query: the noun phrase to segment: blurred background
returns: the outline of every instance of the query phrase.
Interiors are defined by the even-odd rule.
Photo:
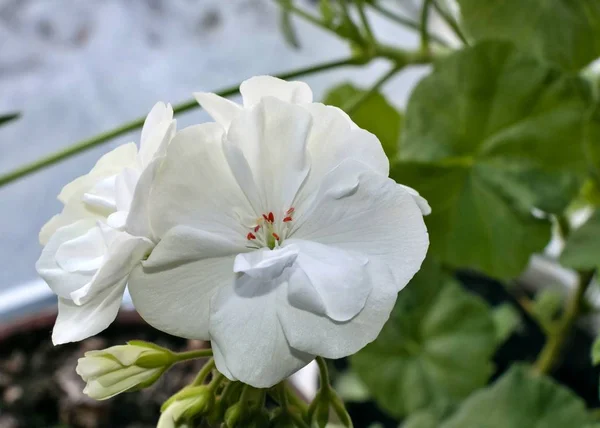
[[[158,99],[173,104],[190,99],[192,91],[213,91],[233,85],[253,75],[278,73],[347,56],[350,52],[347,43],[303,21],[293,20],[301,46],[295,49],[285,42],[280,26],[280,9],[270,0],[0,0],[0,113],[21,112],[20,119],[0,128],[0,174],[146,114]],[[0,189],[0,322],[53,304],[55,297],[36,274],[35,263],[41,251],[37,236],[42,225],[63,208],[55,198],[66,183],[89,171],[99,157],[124,142],[140,140],[137,130]],[[305,77],[318,101],[328,87],[345,79],[367,88],[388,65],[378,62],[359,70],[347,68]],[[418,46],[418,34],[395,25],[380,15],[372,14],[373,24],[382,41],[412,47]],[[390,101],[400,107],[404,106],[413,85],[425,71],[411,67],[384,87]],[[410,17],[419,13],[419,1],[391,1],[395,9]],[[178,128],[209,118],[199,110],[178,117]],[[297,4],[315,8],[314,1],[304,0]]]

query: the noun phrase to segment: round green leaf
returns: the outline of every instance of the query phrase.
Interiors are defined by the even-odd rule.
[[[349,112],[351,118],[358,126],[372,133],[377,136],[381,143],[387,156],[391,159],[396,156],[403,116],[391,105],[388,102],[382,94],[378,92],[374,92],[353,111]],[[344,110],[356,100],[363,96],[367,91],[356,87],[348,82],[335,87],[328,92],[323,102],[327,104],[336,106]]]
[[[596,0],[458,0],[464,25],[469,33],[476,39],[499,39],[508,40],[525,50],[543,59],[555,63],[568,70],[578,70],[600,56],[600,3]]]
[[[564,266],[582,270],[585,269],[593,269],[600,266],[600,211],[595,211],[593,215],[579,228],[571,232],[560,257],[560,261]]]
[[[393,166],[391,175],[399,182],[415,188],[427,198],[433,211],[427,220],[434,254],[450,265],[476,268],[494,277],[514,277],[522,271],[532,252],[541,250],[549,240],[550,222],[531,216],[532,209],[537,208],[550,213],[562,212],[577,193],[585,168],[582,144],[585,113],[591,102],[589,85],[578,77],[564,75],[515,50],[511,44],[499,42],[485,42],[457,53],[437,64],[435,71],[420,82],[409,101],[400,148],[400,162]]]
[[[585,403],[572,392],[546,377],[534,374],[524,366],[515,366],[493,385],[470,396],[452,417],[442,424],[440,428],[549,428],[582,427],[591,422],[590,416],[586,412]]]
[[[495,328],[490,310],[482,300],[464,290],[457,282],[442,274],[438,268],[429,264],[424,266],[407,287],[400,294],[390,319],[376,340],[350,358],[352,367],[367,386],[379,406],[393,416],[402,417],[420,409],[441,406],[460,400],[486,383],[491,371],[490,359],[494,351],[496,343]]]

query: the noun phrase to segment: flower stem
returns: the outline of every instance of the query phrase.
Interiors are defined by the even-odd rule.
[[[321,390],[326,388],[328,389],[331,387],[330,383],[330,379],[326,362],[323,357],[316,357],[316,360],[320,373]]]
[[[468,41],[459,26],[457,22],[444,8],[439,5],[437,1],[434,0],[433,5],[437,12],[452,30],[455,34],[462,42],[464,44],[468,46],[469,45]]]
[[[378,2],[374,2],[369,4],[369,6],[385,17],[394,22],[410,29],[420,31],[420,24],[417,22],[403,16],[396,14],[383,6]],[[434,34],[430,34],[430,39],[441,45],[445,47],[449,47],[448,42],[438,36]]]
[[[430,42],[430,37],[428,29],[429,20],[429,16],[430,6],[433,0],[424,0],[421,13],[420,25],[421,51],[428,52],[430,48],[429,44]]]
[[[141,117],[116,128],[80,142],[57,152],[28,164],[22,166],[4,175],[0,176],[0,187],[35,172],[50,166],[72,156],[88,150],[115,138],[142,127],[146,117]],[[302,68],[283,73],[276,76],[282,79],[288,79],[314,73],[345,66],[361,65],[365,63],[365,59],[355,55],[347,58]],[[195,100],[190,100],[173,106],[174,113],[182,113],[200,107]],[[240,84],[236,84],[215,93],[225,98],[238,93]]]
[[[544,374],[551,372],[559,358],[567,337],[581,311],[585,297],[586,292],[591,283],[594,276],[594,270],[589,271],[579,272],[577,286],[575,292],[568,303],[566,308],[562,316],[558,321],[555,329],[550,331],[545,345],[534,364],[533,368],[537,373]]]
[[[176,362],[186,361],[191,359],[195,359],[213,356],[212,349],[199,349],[201,350],[196,350],[174,353],[175,358]]]
[[[373,46],[377,43],[365,12],[364,4],[364,0],[357,0],[357,6],[363,28],[366,34],[369,45]]]
[[[353,113],[376,92],[391,78],[398,72],[399,72],[402,67],[395,66],[382,76],[366,91],[351,99],[347,105],[343,106],[343,110],[350,115]]]
[[[192,383],[192,386],[197,386],[202,385],[206,378],[215,367],[215,364],[214,359],[211,358],[202,368]]]

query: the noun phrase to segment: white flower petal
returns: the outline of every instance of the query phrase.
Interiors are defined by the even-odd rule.
[[[227,142],[241,150],[251,171],[258,191],[262,196],[263,209],[258,214],[278,210],[284,210],[275,214],[280,215],[289,208],[300,187],[306,178],[310,169],[310,161],[306,149],[307,139],[311,129],[312,117],[305,109],[267,96],[256,106],[239,114],[232,122],[227,134]],[[240,187],[248,181],[248,173],[238,167],[239,162],[230,165]],[[258,201],[252,201],[255,206]]]
[[[159,238],[174,226],[184,225],[215,233],[233,241],[244,242],[248,232],[240,223],[234,209],[239,207],[247,212],[251,211],[247,201],[233,177],[224,156],[222,149],[223,128],[219,125],[211,123],[187,128],[178,132],[169,145],[166,156],[158,171],[148,199],[148,205],[152,229]]]
[[[223,373],[231,374],[231,380],[236,379],[258,388],[270,387],[286,378],[310,362],[315,357],[290,348],[285,337],[277,315],[277,289],[282,286],[281,292],[285,292],[285,284],[256,280],[246,275],[240,275],[233,284],[221,288],[211,301],[210,328],[211,341],[217,345],[222,353],[214,355],[217,368]]]
[[[298,257],[293,269],[300,271],[304,274],[292,274],[289,280],[289,300],[292,305],[302,309],[312,311],[319,315],[325,315],[336,321],[347,321],[357,315],[363,308],[372,288],[367,269],[368,259],[360,254],[353,254],[349,252],[314,242],[290,239],[286,242],[286,246],[295,246]],[[315,302],[307,301],[307,296],[319,297]],[[317,296],[313,294],[312,290],[316,291]],[[318,310],[322,307],[324,312]]]
[[[295,221],[294,238],[308,240],[366,254],[370,260],[374,256],[386,262],[391,269],[397,283],[398,290],[405,286],[419,268],[426,254],[429,242],[427,232],[420,209],[411,195],[392,180],[367,168],[359,162],[347,160],[325,177],[316,196],[312,207]]]
[[[257,104],[265,97],[274,97],[282,101],[296,104],[311,103],[313,98],[312,92],[310,88],[306,83],[298,81],[287,81],[271,76],[255,76],[243,82],[240,86],[240,90],[243,100],[243,104],[246,108],[251,107]]]
[[[242,109],[242,107],[235,103],[225,98],[213,93],[206,93],[198,92],[193,94],[196,100],[207,113],[219,124],[227,129],[233,119]]]
[[[336,322],[327,317],[294,307],[286,301],[286,296],[279,295],[278,314],[286,337],[290,345],[299,350],[312,354],[334,359],[340,358],[353,354],[375,339],[388,318],[397,298],[397,286],[389,268],[383,263],[376,259],[371,259],[367,267],[370,276],[369,281],[372,286],[372,290],[361,312],[349,321],[343,322]]]
[[[115,177],[114,187],[113,191],[116,208],[117,211],[129,211],[136,187],[140,177],[140,171],[132,168],[125,168],[122,172]]]
[[[141,133],[139,155],[140,164],[143,167],[147,166],[153,159],[155,155],[159,154],[161,150],[172,138],[175,133],[173,115],[173,110],[170,104],[165,105],[163,102],[157,102],[148,115],[146,119]]]
[[[431,212],[431,208],[426,199],[421,196],[416,190],[410,187],[400,184],[398,185],[408,192],[413,198],[419,207],[423,215],[429,215]]]
[[[136,185],[132,200],[125,221],[124,230],[134,236],[143,236],[153,240],[157,240],[150,223],[150,209],[149,204],[150,194],[158,171],[162,164],[164,157],[157,157],[146,167],[140,176]],[[119,229],[122,228],[112,226]]]
[[[121,304],[126,284],[126,278],[113,287],[104,290],[98,294],[90,301],[86,304],[81,306],[75,305],[73,301],[60,297],[58,303],[58,316],[52,334],[52,340],[55,345],[71,342],[79,341],[96,334],[107,328],[115,319]]]
[[[137,154],[137,146],[133,143],[128,143],[120,146],[102,156],[89,173],[78,178],[64,186],[58,198],[65,205],[73,199],[80,200],[83,194],[88,191],[101,179],[119,173],[125,167],[132,165],[135,161]]]
[[[265,248],[247,253],[239,254],[235,259],[233,269],[234,273],[242,273],[259,280],[266,281],[273,280],[281,276],[285,269],[293,264],[298,256],[299,248],[293,245],[288,245],[285,247],[272,250]]]
[[[55,254],[56,262],[60,268],[70,273],[95,273],[103,263],[106,252],[106,246],[102,232],[99,226],[94,226],[84,233],[63,243],[57,250]]]
[[[220,236],[182,226],[178,226],[167,233],[155,248],[147,261],[133,271],[129,280],[129,289],[135,308],[146,321],[157,329],[182,337],[209,340],[209,309],[211,297],[219,287],[225,287],[234,280],[233,265],[235,254],[246,249],[224,239]]]
[[[104,239],[107,244],[103,264],[98,270],[92,281],[79,289],[72,292],[71,297],[76,304],[83,305],[95,298],[95,296],[107,289],[115,287],[123,281],[127,281],[127,278],[134,267],[150,252],[154,245],[154,243],[143,237],[134,237],[125,232],[121,232],[104,226],[103,231]]]
[[[93,205],[89,205],[84,202],[84,194],[90,191],[99,181],[119,173],[124,167],[134,164],[137,151],[137,146],[133,143],[129,143],[118,147],[112,151],[104,155],[96,164],[91,172],[74,180],[63,188],[58,198],[65,206],[61,214],[55,216],[42,227],[39,236],[40,244],[45,245],[56,230],[62,227],[73,223],[84,218],[88,218],[101,220],[112,212],[101,206]]]
[[[70,293],[82,287],[92,279],[94,273],[86,272],[78,272],[70,273],[61,268],[57,263],[56,259],[56,255],[60,247],[65,243],[84,235],[91,229],[95,227],[95,220],[80,220],[70,225],[62,227],[55,232],[44,248],[40,257],[36,264],[36,269],[38,273],[47,283],[52,290],[58,295],[63,298],[70,298]]]

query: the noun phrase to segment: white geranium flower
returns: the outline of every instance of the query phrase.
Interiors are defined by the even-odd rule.
[[[159,242],[147,259],[133,270],[128,283],[136,309],[152,326],[180,337],[211,340],[217,369],[230,379],[237,379],[256,387],[270,387],[310,362],[317,355],[336,359],[353,353],[375,339],[390,313],[398,293],[419,269],[428,248],[428,237],[421,210],[409,190],[388,178],[389,163],[376,136],[355,127],[339,109],[312,102],[312,95],[307,85],[263,77],[249,80],[241,86],[245,109],[211,95],[210,113],[220,122],[188,127],[175,135],[159,170],[155,172],[151,191],[135,195],[148,200],[133,205],[148,206],[148,210],[132,209],[129,222],[148,222]]]
[[[146,119],[142,132],[139,153],[135,143],[125,144],[105,155],[99,160],[90,173],[75,180],[63,188],[58,198],[65,204],[64,211],[49,221],[40,232],[40,241],[46,245],[36,265],[37,271],[59,297],[59,313],[52,335],[53,342],[57,344],[80,340],[102,331],[114,320],[119,309],[129,273],[135,264],[148,253],[154,245],[150,232],[141,224],[132,230],[124,231],[127,218],[138,182],[143,171],[153,168],[157,163],[154,159],[162,156],[175,131],[172,107],[158,102]],[[149,183],[140,182],[138,186],[145,188]]]

